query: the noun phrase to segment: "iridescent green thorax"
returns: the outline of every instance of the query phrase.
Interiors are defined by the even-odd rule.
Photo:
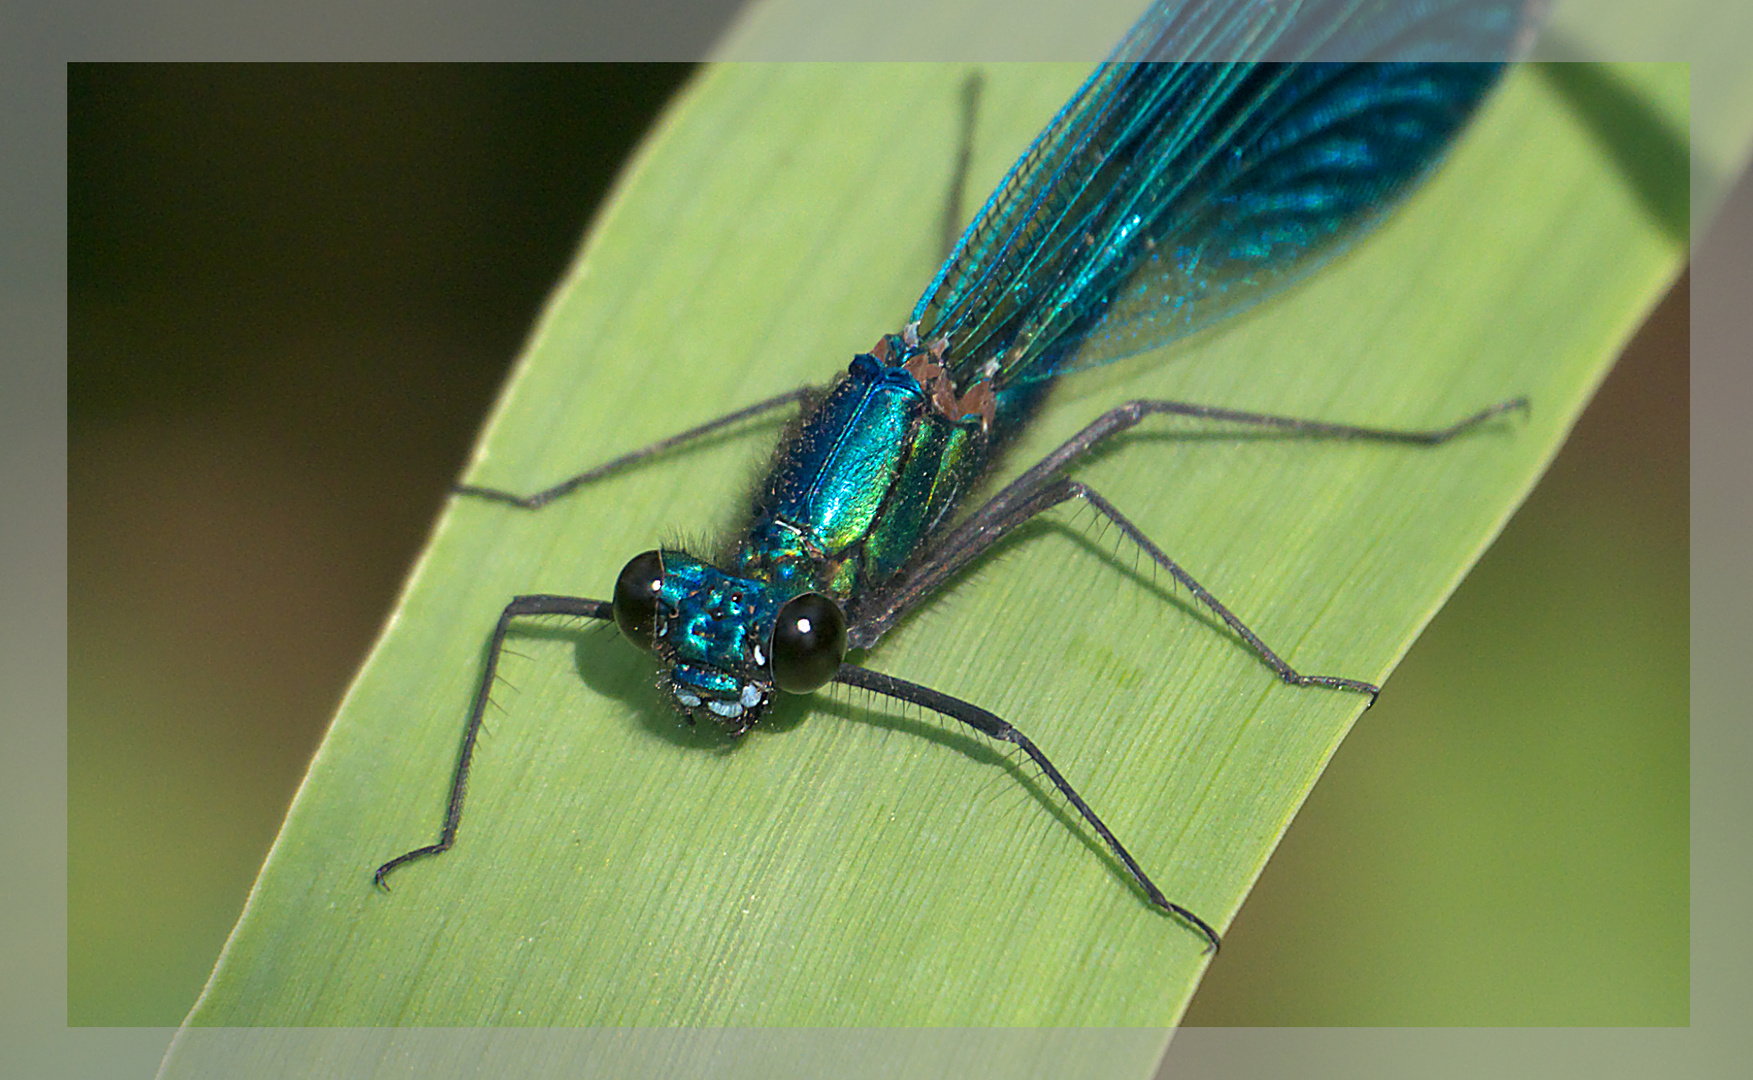
[[[872,352],[855,357],[846,373],[780,449],[775,466],[758,497],[751,526],[733,558],[738,572],[825,591],[846,600],[890,580],[982,477],[994,451],[1040,396],[1037,388],[1020,395],[994,394],[987,380],[958,388],[940,364],[938,351],[887,335]]]
[[[849,608],[864,594],[894,580],[982,477],[996,449],[1037,404],[1046,385],[995,393],[987,380],[957,387],[941,363],[942,350],[887,335],[870,354],[860,354],[778,449],[775,467],[757,496],[751,522],[723,571],[679,553],[666,553],[662,605],[667,616],[654,644],[671,668],[666,681],[674,698],[691,716],[707,713],[743,731],[771,702],[771,680],[762,670],[771,657],[772,622],[780,606],[799,593],[820,592]]]

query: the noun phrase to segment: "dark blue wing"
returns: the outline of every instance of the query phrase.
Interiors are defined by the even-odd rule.
[[[949,338],[949,364],[960,385],[994,375],[1000,384],[1028,381],[1154,348],[1254,303],[1311,270],[1393,204],[1441,153],[1490,88],[1505,57],[1525,39],[1529,5],[1521,0],[1308,0],[1304,3],[1188,0],[1155,5],[1030,147],[979,213],[913,312],[922,339]]]

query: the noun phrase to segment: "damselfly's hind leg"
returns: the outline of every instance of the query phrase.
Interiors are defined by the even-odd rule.
[[[887,589],[857,613],[849,636],[854,647],[870,647],[897,620],[987,548],[1041,512],[1072,499],[1082,499],[1117,527],[1215,614],[1287,683],[1323,687],[1371,695],[1372,703],[1380,687],[1360,679],[1300,673],[1105,498],[1089,486],[1059,474],[1103,441],[1154,414],[1170,414],[1267,428],[1319,437],[1351,438],[1421,445],[1437,445],[1512,411],[1527,409],[1526,399],[1511,400],[1479,412],[1447,428],[1419,431],[1352,426],[1164,401],[1133,401],[1106,413],[998,493],[960,525],[935,541],[923,560],[898,584]],[[1216,929],[1188,908],[1168,900],[1117,837],[1036,745],[1008,722],[974,704],[849,663],[837,672],[834,681],[916,704],[1021,748],[1115,855],[1152,904],[1200,932],[1213,952],[1221,942]]]
[[[1133,400],[1101,416],[995,495],[965,521],[941,537],[907,577],[858,613],[850,634],[853,646],[868,647],[903,615],[983,551],[1032,517],[1071,499],[1082,499],[1118,528],[1233,631],[1287,684],[1317,686],[1368,694],[1373,701],[1380,688],[1371,682],[1338,676],[1304,674],[1296,670],[1203,585],[1164,552],[1108,500],[1087,485],[1059,474],[1104,441],[1152,415],[1167,414],[1271,429],[1314,437],[1356,439],[1426,446],[1438,445],[1508,413],[1527,410],[1527,400],[1519,397],[1482,410],[1448,427],[1428,430],[1391,429],[1339,424],[1166,401]]]
[[[725,415],[617,457],[541,491],[525,496],[511,492],[469,484],[456,485],[453,493],[502,503],[523,509],[535,510],[593,481],[725,428],[807,399],[816,391],[806,385]]]

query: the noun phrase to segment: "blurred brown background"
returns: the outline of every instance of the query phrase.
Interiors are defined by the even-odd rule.
[[[387,612],[512,357],[625,155],[688,71],[674,66],[358,67],[69,67],[69,1020],[76,1025],[176,1025],[216,957],[329,715]],[[1232,930],[1188,1021],[1213,1024],[1684,1024],[1687,1020],[1687,561],[1688,313],[1683,280],[1622,361],[1545,482],[1423,640],[1341,752]]]

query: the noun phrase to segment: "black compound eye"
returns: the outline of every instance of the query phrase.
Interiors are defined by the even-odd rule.
[[[636,556],[627,563],[618,576],[614,589],[612,604],[614,619],[621,631],[631,642],[645,650],[652,648],[659,612],[659,598],[663,584],[664,568],[661,553],[653,549]]]
[[[775,685],[791,694],[812,692],[829,682],[842,663],[847,645],[845,621],[841,610],[832,599],[819,593],[805,593],[793,598],[781,607],[773,632],[771,668]]]

